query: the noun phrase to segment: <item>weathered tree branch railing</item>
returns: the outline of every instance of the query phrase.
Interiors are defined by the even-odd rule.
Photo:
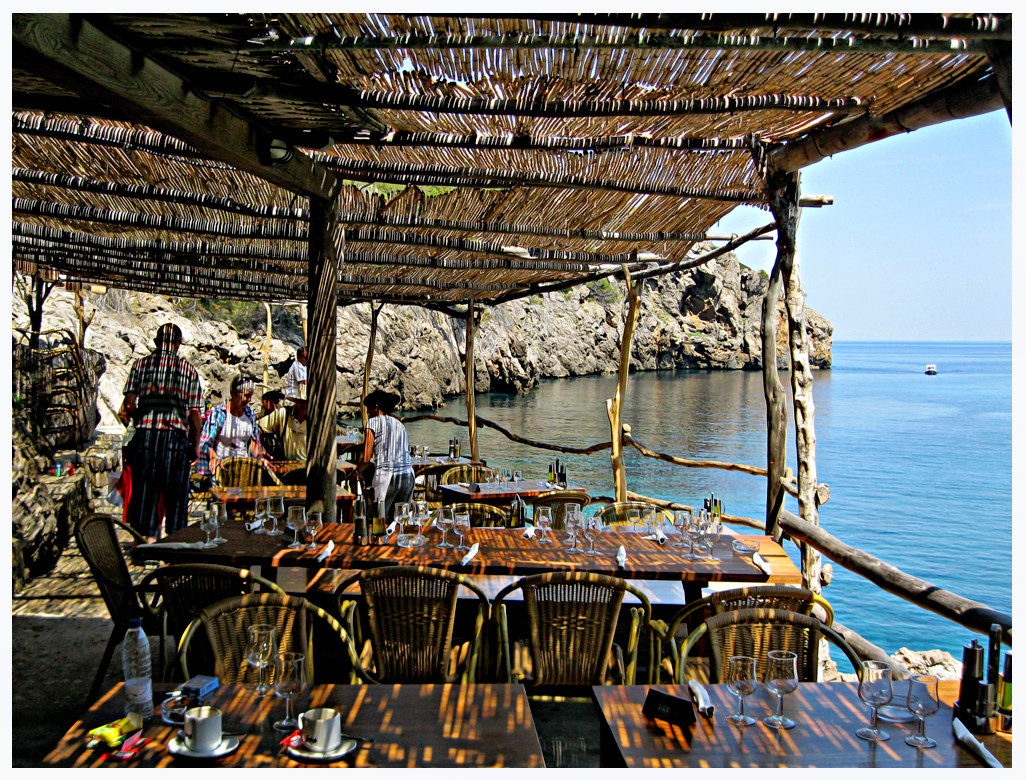
[[[567,447],[547,443],[525,438],[511,432],[496,423],[475,414],[476,423],[480,426],[491,428],[500,432],[512,441],[534,447],[569,454],[591,454],[611,447],[611,442],[598,443],[585,448]],[[450,423],[469,428],[469,421],[458,418],[441,416],[436,414],[426,413],[403,418],[404,423],[415,422],[425,420],[432,420],[446,423]]]
[[[870,581],[879,587],[908,601],[978,633],[987,634],[991,625],[996,623],[1002,627],[1002,642],[1012,646],[1012,618],[979,602],[970,600],[906,573],[866,552],[846,544],[814,524],[807,522],[785,510],[780,513],[779,526],[790,536],[818,550],[835,562]]]

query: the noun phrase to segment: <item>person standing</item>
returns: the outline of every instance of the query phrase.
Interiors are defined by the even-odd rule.
[[[259,419],[258,423],[261,434],[276,436],[282,445],[282,459],[292,461],[307,461],[307,395],[305,386],[301,386],[296,395],[284,399],[292,404],[278,409]]]
[[[268,390],[262,393],[261,400],[261,413],[257,420],[262,419],[278,409],[284,397],[283,392],[276,390]]]
[[[254,379],[244,375],[239,375],[231,382],[229,399],[212,409],[203,424],[198,449],[197,471],[202,477],[215,475],[220,461],[233,457],[247,457],[266,462],[267,458],[260,444],[256,417],[250,405],[255,386]]]
[[[155,541],[159,532],[162,502],[166,533],[170,534],[187,525],[190,465],[197,459],[202,420],[203,394],[199,374],[189,362],[177,354],[182,341],[182,332],[176,324],[164,323],[157,331],[153,353],[136,361],[131,368],[124,390],[124,414],[135,422],[135,433],[125,450],[133,482],[126,512],[129,524],[150,541]]]
[[[378,389],[367,395],[365,402],[369,417],[365,432],[364,449],[357,468],[363,473],[373,461],[375,469],[372,482],[374,501],[385,504],[386,518],[392,520],[394,503],[409,502],[414,493],[415,476],[410,455],[407,432],[402,422],[392,415],[399,400],[399,395]]]
[[[301,346],[296,353],[296,357],[285,376],[284,380],[286,396],[295,396],[300,386],[305,388],[307,381],[307,350],[305,346]]]

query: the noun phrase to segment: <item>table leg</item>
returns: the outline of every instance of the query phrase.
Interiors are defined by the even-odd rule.
[[[685,604],[690,604],[702,599],[702,589],[708,586],[708,582],[693,580],[683,581],[683,587],[685,598]]]

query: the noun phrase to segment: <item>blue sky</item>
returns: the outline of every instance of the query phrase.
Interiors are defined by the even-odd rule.
[[[1011,341],[1012,335],[1012,129],[1004,110],[969,119],[952,121],[873,143],[816,163],[802,171],[802,193],[834,196],[834,206],[803,210],[797,235],[802,279],[808,305],[832,321],[836,341]],[[714,231],[742,232],[772,220],[769,213],[743,206],[721,221]],[[737,251],[741,263],[768,271],[773,266],[774,242],[751,242]]]

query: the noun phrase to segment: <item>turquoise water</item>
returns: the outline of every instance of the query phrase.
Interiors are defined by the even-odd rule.
[[[834,368],[814,373],[818,479],[830,485],[831,499],[821,509],[821,525],[837,537],[931,583],[1010,614],[1012,609],[1011,559],[1012,345],[979,343],[834,343]],[[766,436],[761,374],[751,372],[665,371],[631,375],[623,417],[647,448],[682,457],[765,465]],[[615,392],[615,375],[547,381],[526,395],[483,394],[476,397],[478,414],[526,438],[581,447],[610,439],[604,401]],[[960,648],[973,633],[908,603],[836,565],[834,581],[825,592],[841,622],[892,653],[902,646],[918,650],[939,648],[961,658]],[[627,454],[628,486],[637,493],[694,504],[714,491],[730,514],[761,518],[764,512],[765,479],[715,469],[684,469],[643,457],[631,448]],[[523,469],[525,476],[543,474],[553,454],[513,443],[497,432],[483,428],[479,437],[481,455],[492,465]],[[567,458],[569,477],[597,494],[613,495],[608,452]],[[410,424],[410,442],[444,449],[454,426],[429,421]],[[466,419],[465,403],[455,398],[439,414]],[[793,429],[789,429],[789,465],[795,467]],[[938,376],[925,376],[926,363],[938,364]],[[797,513],[797,502],[789,497],[786,508]],[[797,562],[796,548],[788,543],[787,550]],[[464,448],[468,446],[465,428],[460,430]]]

